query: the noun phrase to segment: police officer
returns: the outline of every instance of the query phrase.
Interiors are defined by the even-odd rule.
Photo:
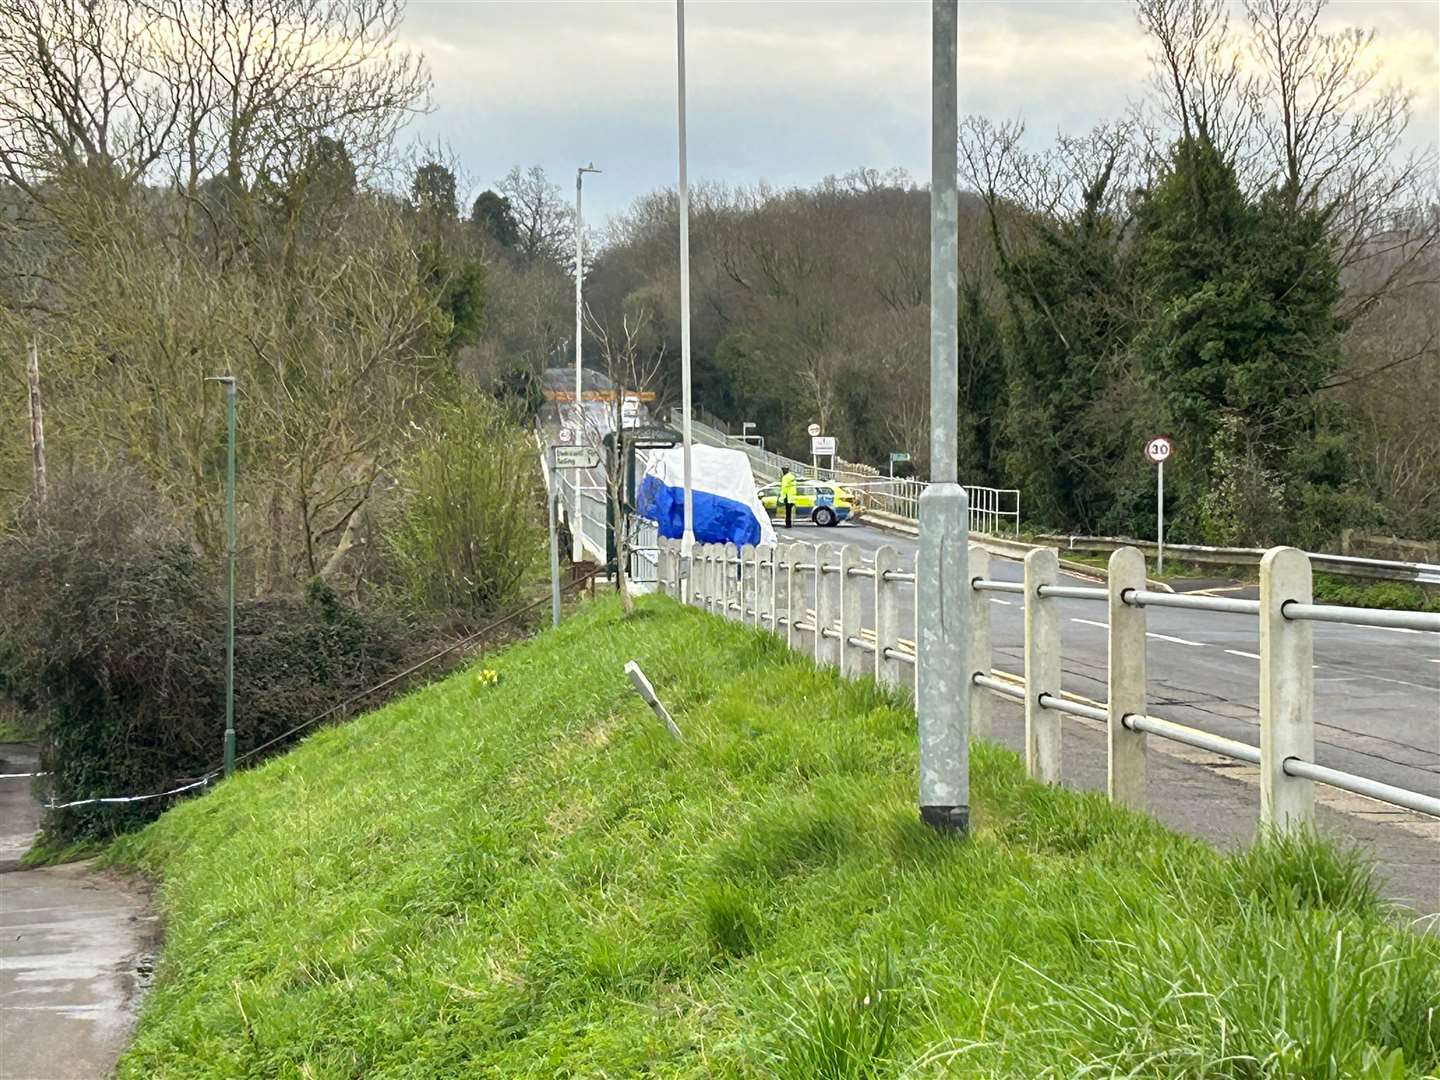
[[[788,529],[793,527],[793,509],[796,496],[796,482],[795,477],[787,467],[782,469],[779,485],[777,504],[784,506],[785,527]]]

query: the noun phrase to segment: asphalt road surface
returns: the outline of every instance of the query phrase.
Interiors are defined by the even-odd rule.
[[[1317,763],[1440,797],[1440,634],[1316,623],[1314,627]],[[1157,716],[1258,746],[1258,620],[1253,616],[1148,608],[1147,710]],[[1106,697],[1107,644],[1105,604],[1098,601],[1059,599],[1064,689],[1102,703]],[[880,545],[893,546],[908,569],[914,565],[916,540],[853,522],[826,529],[799,523],[792,530],[776,529],[781,542],[856,544],[868,560]],[[993,667],[1020,675],[1023,668],[1023,606],[1019,596],[992,596]],[[990,577],[1003,580],[1023,581],[1022,564],[992,555]],[[913,589],[902,593],[901,626],[913,627]],[[1094,584],[1093,580],[1061,573],[1068,584]]]

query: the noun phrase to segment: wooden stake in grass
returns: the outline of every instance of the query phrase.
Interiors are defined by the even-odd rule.
[[[624,670],[640,696],[662,722],[671,736],[678,741],[682,741],[682,734],[666,709],[656,696],[652,686],[635,661],[628,661],[625,666]]]

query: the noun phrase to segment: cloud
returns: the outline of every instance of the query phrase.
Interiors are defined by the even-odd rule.
[[[416,124],[418,135],[446,140],[481,187],[517,164],[540,164],[564,186],[578,164],[593,158],[606,174],[587,180],[587,207],[602,214],[620,210],[640,193],[676,182],[675,6],[667,0],[462,3],[412,0],[402,32],[405,43],[426,53],[435,75],[435,110]],[[691,177],[733,183],[800,184],[862,166],[900,166],[923,178],[929,171],[929,2],[710,2],[691,0],[686,5]],[[1023,117],[1036,138],[1087,129],[1122,112],[1148,88],[1148,45],[1126,0],[1075,3],[962,0],[960,17],[961,109],[997,118]],[[1417,90],[1415,141],[1434,144],[1439,123],[1435,5],[1367,0],[1332,5],[1327,16],[1334,26],[1349,23],[1378,27],[1377,53],[1386,79],[1399,78]]]

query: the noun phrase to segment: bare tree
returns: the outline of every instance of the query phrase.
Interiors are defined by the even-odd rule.
[[[616,558],[616,583],[625,615],[634,611],[629,581],[629,564],[638,541],[639,523],[625,504],[626,468],[626,449],[621,434],[625,427],[624,404],[627,395],[637,397],[657,386],[665,355],[663,346],[647,346],[651,314],[643,308],[621,314],[619,328],[608,327],[586,308],[586,326],[598,345],[601,361],[613,391],[613,410],[608,425],[610,438],[608,455],[604,461],[607,504],[614,527]],[[605,431],[592,414],[586,413],[586,424],[592,427],[592,440],[599,445],[604,445]]]
[[[524,267],[542,260],[564,265],[573,259],[573,230],[574,212],[558,186],[550,182],[541,166],[532,166],[524,171],[516,165],[497,185],[498,192],[509,200],[518,228],[519,236],[515,248],[517,257]]]

